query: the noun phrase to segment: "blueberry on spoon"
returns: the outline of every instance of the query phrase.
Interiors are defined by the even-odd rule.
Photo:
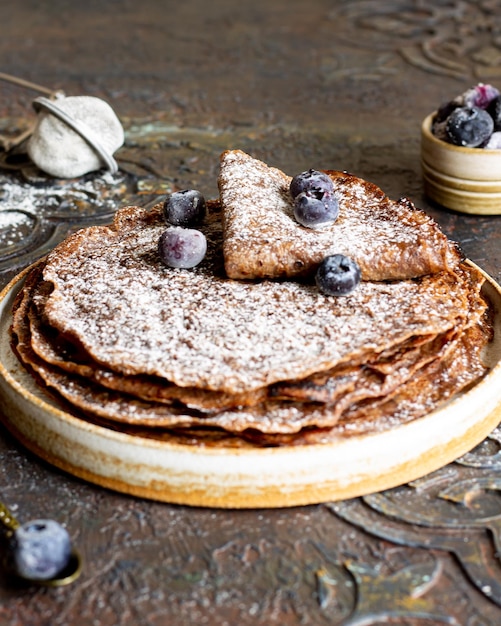
[[[9,548],[8,563],[19,578],[32,583],[48,586],[60,586],[68,584],[73,581],[81,574],[81,559],[78,553],[72,549],[71,542],[68,532],[56,521],[48,519],[39,519],[30,521],[21,525],[10,512],[5,505],[0,502],[0,520],[3,524],[9,539]]]

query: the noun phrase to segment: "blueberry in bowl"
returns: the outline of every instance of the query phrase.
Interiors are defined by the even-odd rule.
[[[445,207],[456,211],[474,214],[491,215],[501,214],[501,95],[497,87],[480,83],[446,102],[425,118],[421,127],[421,161],[425,194],[433,201]]]

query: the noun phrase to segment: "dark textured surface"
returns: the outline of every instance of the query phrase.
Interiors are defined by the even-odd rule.
[[[56,0],[49,3],[5,1],[0,4],[0,69],[71,95],[95,95],[108,101],[120,116],[127,131],[127,143],[117,156],[128,173],[112,203],[106,206],[92,193],[72,212],[60,208],[72,184],[59,193],[59,206],[36,209],[37,230],[0,252],[1,284],[79,225],[108,221],[116,204],[151,202],[171,188],[198,187],[209,197],[215,196],[219,152],[227,148],[240,148],[291,174],[309,167],[346,169],[379,185],[392,197],[407,196],[435,217],[449,235],[460,242],[466,254],[496,279],[501,280],[501,217],[464,216],[431,204],[423,197],[419,163],[420,120],[437,105],[480,80],[501,86],[499,27],[501,10],[496,2],[453,2],[287,0],[154,2]],[[461,624],[489,626],[501,621],[501,569],[497,552],[501,521],[499,436],[496,432],[473,454],[414,484],[375,497],[342,503],[272,511],[199,510],[133,499],[80,482],[53,469],[25,451],[4,429],[0,430],[0,494],[22,521],[49,514],[65,524],[86,558],[83,577],[67,589],[44,590],[22,587],[0,574],[0,622],[7,626],[217,624]],[[0,83],[0,132],[10,134],[32,119],[31,91]],[[24,180],[20,171],[0,171],[3,182]],[[23,171],[32,184],[39,184],[31,171]],[[45,182],[48,198],[54,191],[49,180]]]

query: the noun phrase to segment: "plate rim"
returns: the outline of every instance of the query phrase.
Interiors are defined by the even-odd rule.
[[[141,497],[180,504],[234,508],[267,508],[310,504],[353,497],[404,484],[451,462],[482,441],[501,419],[501,391],[490,400],[478,419],[465,426],[461,437],[450,437],[446,443],[451,448],[443,463],[436,445],[431,445],[420,457],[403,459],[401,463],[393,462],[393,470],[398,469],[401,479],[392,478],[391,467],[371,478],[361,468],[359,476],[348,478],[343,474],[330,478],[328,474],[331,454],[350,452],[350,442],[369,447],[380,442],[394,442],[400,433],[418,431],[421,425],[437,421],[480,396],[482,390],[501,381],[501,355],[496,355],[497,361],[490,372],[472,388],[431,413],[386,431],[341,439],[335,442],[276,447],[203,447],[153,439],[125,433],[88,421],[50,403],[41,397],[45,393],[39,384],[40,396],[27,389],[10,371],[0,355],[0,393],[4,399],[7,393],[21,401],[23,415],[15,415],[12,398],[1,420],[9,431],[27,448],[53,465],[73,475],[102,486]],[[113,447],[131,448],[132,452],[150,451],[152,457],[147,480],[131,478],[130,469],[112,468],[119,458],[115,453],[89,448],[85,451],[89,457],[82,465],[68,447],[75,435],[71,430],[87,438],[89,447],[98,440]],[[217,472],[211,477],[201,468],[198,476],[193,476],[183,465],[191,457],[214,464],[220,459],[224,463],[231,459],[233,469],[241,469],[241,474],[225,484],[218,483],[225,471]],[[5,328],[11,317],[9,306],[33,266],[29,266],[11,280],[0,294],[0,328]],[[483,269],[467,261],[480,271],[496,295],[497,323],[501,334],[501,288]],[[171,458],[169,463],[181,462],[177,474],[172,467],[155,478],[154,463],[159,454]],[[267,475],[254,482],[254,474],[244,467],[246,460],[260,464]],[[89,459],[99,453],[107,471],[93,468]],[[18,362],[19,376],[34,383],[31,376]],[[281,467],[274,483],[270,472],[274,466]],[[36,430],[43,431],[44,442],[37,441]],[[306,465],[296,470],[293,466],[302,461]],[[318,476],[326,478],[319,484],[314,484]],[[328,464],[324,471],[318,465],[323,462]],[[8,335],[4,340],[10,342]]]

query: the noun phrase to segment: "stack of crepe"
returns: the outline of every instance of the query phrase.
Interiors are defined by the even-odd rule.
[[[391,201],[378,187],[344,172],[330,171],[341,212],[335,224],[317,231],[305,228],[294,221],[289,176],[238,150],[222,153],[219,181],[220,199],[208,203],[208,214],[200,228],[208,239],[208,253],[200,265],[192,269],[167,268],[158,257],[158,239],[166,227],[160,204],[150,210],[127,206],[117,212],[113,225],[86,228],[72,235],[31,270],[13,308],[12,346],[25,367],[74,414],[119,429],[143,429],[207,446],[221,433],[235,442],[252,441],[254,445],[300,445],[386,429],[424,415],[480,379],[487,371],[482,355],[493,334],[489,307],[481,292],[484,278],[476,268],[463,261],[457,246],[446,238],[434,221],[406,200]],[[359,262],[363,280],[352,294],[342,297],[323,296],[312,278],[322,258],[340,252]]]

